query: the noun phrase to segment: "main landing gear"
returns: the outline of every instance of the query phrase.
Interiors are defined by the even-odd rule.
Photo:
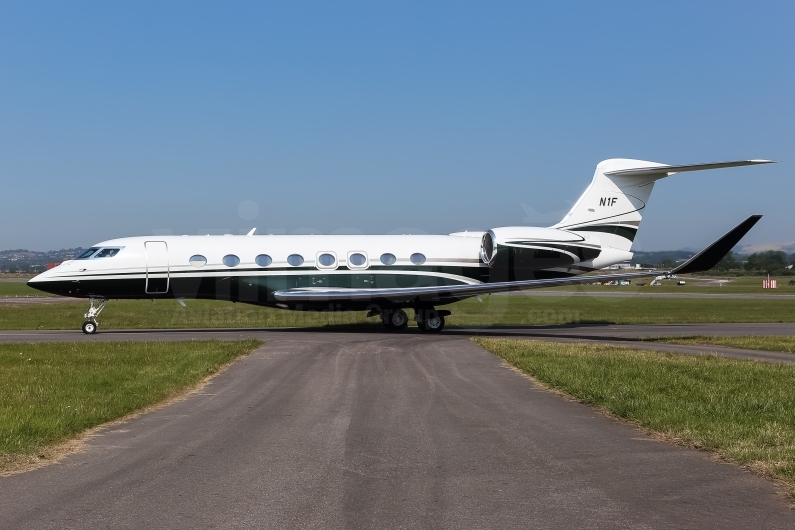
[[[385,310],[381,312],[381,318],[384,325],[387,329],[400,330],[406,328],[409,320],[408,316],[403,309],[395,309],[393,310]]]
[[[92,334],[96,333],[98,326],[96,318],[104,308],[108,301],[107,299],[90,298],[90,306],[88,311],[84,316],[86,319],[82,326],[82,331],[86,334]]]
[[[445,316],[451,315],[450,311],[444,310],[437,310],[433,308],[419,308],[415,310],[414,320],[417,322],[419,329],[426,332],[437,333],[441,331],[445,324]],[[401,330],[407,327],[409,319],[404,309],[385,309],[380,311],[376,308],[371,310],[368,314],[368,316],[380,315],[382,322],[386,328],[393,330]]]
[[[419,328],[423,331],[433,333],[438,333],[444,328],[445,322],[445,316],[451,315],[450,311],[444,310],[437,310],[433,308],[428,308],[424,309],[419,309],[415,310],[415,320]]]

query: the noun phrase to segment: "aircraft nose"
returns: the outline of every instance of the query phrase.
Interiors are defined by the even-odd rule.
[[[46,271],[39,274],[28,281],[26,283],[29,287],[45,292],[52,294],[60,294],[57,289],[56,283],[46,280],[50,275],[49,271]]]

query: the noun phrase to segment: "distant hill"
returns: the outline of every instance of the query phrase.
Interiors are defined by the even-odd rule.
[[[740,252],[744,254],[749,254],[762,252],[770,250],[777,251],[782,251],[788,254],[792,254],[795,253],[795,243],[787,243],[783,244],[767,244],[749,245],[745,245],[739,248]]]
[[[44,271],[48,263],[59,263],[73,258],[80,254],[84,249],[80,247],[42,252],[32,251],[22,249],[6,250],[0,251],[0,272],[7,273],[31,273]]]

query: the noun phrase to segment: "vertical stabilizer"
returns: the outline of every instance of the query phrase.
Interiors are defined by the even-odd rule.
[[[626,251],[630,250],[642,219],[643,211],[647,204],[656,181],[676,173],[771,163],[769,160],[748,160],[675,166],[646,161],[629,159],[610,159],[600,162],[597,166],[592,182],[577,202],[561,221],[553,227],[568,230],[584,236],[599,237],[602,245]]]
[[[668,175],[666,173],[634,176],[606,175],[615,171],[638,168],[664,167],[666,165],[646,161],[626,159],[611,159],[600,162],[597,167],[592,182],[577,202],[561,221],[554,227],[581,233],[582,236],[598,236],[603,246],[608,246],[626,251],[630,250],[642,218],[643,211],[650,197],[655,181]]]

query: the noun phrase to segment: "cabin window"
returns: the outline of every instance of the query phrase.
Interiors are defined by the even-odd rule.
[[[288,256],[287,261],[291,266],[301,266],[304,262],[304,258],[300,255],[296,254],[292,254]]]
[[[323,253],[318,256],[318,265],[325,268],[334,267],[336,263],[336,256],[330,253]]]
[[[189,263],[193,266],[198,268],[202,267],[207,264],[207,259],[202,255],[194,255],[189,258]]]
[[[112,257],[116,255],[122,248],[102,248],[93,258],[103,258]]]
[[[83,252],[81,255],[76,258],[77,259],[87,259],[90,257],[100,249],[97,247],[92,247]]]
[[[380,260],[382,264],[387,265],[392,265],[396,263],[396,258],[393,254],[389,253],[385,253],[381,255]]]
[[[265,254],[261,254],[261,255],[256,256],[255,261],[256,264],[262,267],[266,267],[272,264],[272,259],[269,255]]]
[[[410,256],[410,258],[411,262],[417,265],[420,265],[426,262],[426,257],[421,253],[415,253]]]
[[[367,264],[367,257],[363,253],[357,252],[349,254],[348,259],[349,264],[353,267],[362,268],[366,268]]]
[[[230,254],[231,255],[228,255],[224,256],[222,260],[223,264],[229,267],[235,267],[240,264],[240,260],[238,256]]]

